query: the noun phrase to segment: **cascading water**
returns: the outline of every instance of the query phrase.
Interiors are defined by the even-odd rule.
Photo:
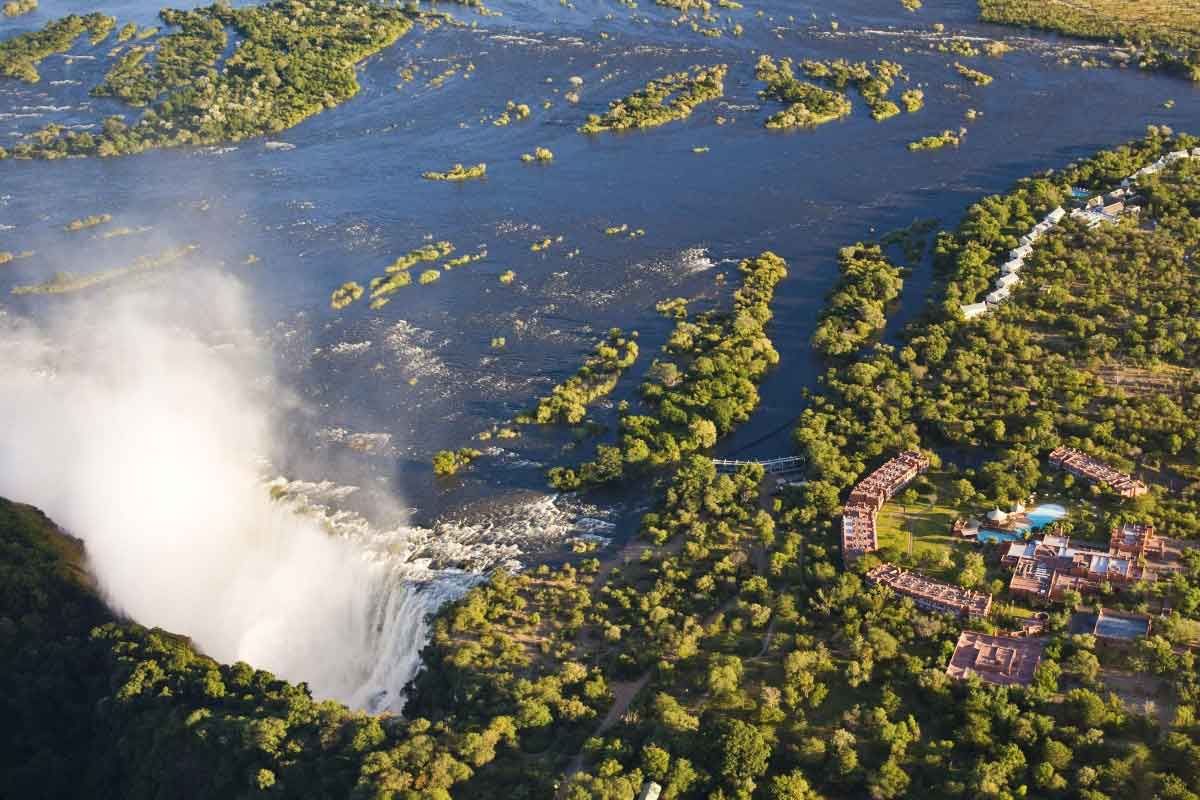
[[[492,568],[520,569],[519,556],[526,551],[575,537],[604,541],[613,524],[597,516],[601,511],[557,496],[532,495],[466,519],[442,520],[430,528],[405,525],[382,531],[356,512],[335,508],[357,489],[328,482],[317,483],[276,478],[266,486],[291,515],[318,522],[332,539],[348,543],[370,570],[362,588],[362,596],[370,600],[357,619],[368,621],[357,646],[348,650],[336,691],[323,693],[374,712],[403,710],[403,689],[420,667],[419,651],[428,638],[427,617],[444,603],[459,597]]]
[[[110,605],[139,622],[190,636],[202,651],[223,662],[243,661],[310,686],[315,695],[375,711],[401,711],[404,687],[416,671],[428,613],[469,587],[485,569],[512,564],[530,538],[566,536],[573,515],[545,496],[509,510],[508,519],[445,523],[426,530],[400,523],[390,530],[376,529],[359,513],[337,508],[354,487],[275,480],[264,485],[260,457],[278,449],[272,435],[276,405],[291,401],[270,379],[269,362],[252,337],[230,333],[249,329],[240,288],[229,279],[194,272],[183,302],[167,302],[160,293],[98,298],[40,326],[0,315],[0,494],[39,506],[85,543],[91,569]]]

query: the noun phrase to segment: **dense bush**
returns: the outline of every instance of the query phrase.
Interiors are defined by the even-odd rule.
[[[711,67],[694,67],[689,71],[682,71],[649,81],[644,88],[620,100],[613,101],[604,115],[589,114],[587,123],[579,128],[580,133],[593,133],[655,127],[690,116],[696,106],[720,98],[724,93],[723,81],[728,67],[722,64]]]
[[[709,449],[738,423],[744,421],[759,402],[756,385],[779,359],[766,332],[775,285],[787,275],[784,260],[769,251],[755,258],[741,261],[742,285],[735,293],[730,311],[700,314],[694,322],[681,316],[663,351],[668,358],[656,361],[640,391],[649,413],[622,415],[619,446],[600,445],[596,459],[575,470],[560,467],[550,470],[551,484],[566,489],[620,480],[626,470],[673,463],[688,454]]]
[[[841,277],[831,292],[819,318],[812,340],[814,349],[827,356],[842,356],[856,351],[881,331],[886,322],[887,305],[898,298],[903,287],[903,281],[899,269],[887,260],[879,246],[859,243],[839,251],[839,266]]]
[[[149,107],[133,125],[116,116],[106,119],[98,132],[67,130],[51,125],[0,153],[2,157],[54,159],[72,155],[114,156],[141,152],[151,148],[225,143],[282,131],[355,95],[359,88],[354,71],[356,63],[390,45],[409,31],[421,13],[359,0],[275,0],[266,4],[237,7],[219,4],[187,11],[163,10],[163,23],[182,29],[159,39],[153,67],[145,63],[145,51],[130,49],[121,55],[95,93]],[[0,43],[0,74],[36,81],[36,62],[53,52],[63,52],[86,29],[97,42],[113,28],[116,19],[95,14],[84,17],[71,16],[50,23],[42,30]],[[225,28],[231,28],[240,39],[232,54],[217,68],[216,63],[226,43]]]

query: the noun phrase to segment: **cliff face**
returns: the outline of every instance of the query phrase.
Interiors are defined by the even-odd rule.
[[[77,784],[92,740],[92,703],[105,688],[95,651],[89,645],[89,631],[113,619],[98,596],[83,565],[83,544],[61,532],[43,513],[32,507],[0,499],[0,717],[6,722],[0,726],[0,797],[66,797]]]
[[[289,683],[244,663],[223,665],[197,651],[187,638],[117,618],[101,601],[84,567],[83,544],[62,532],[38,509],[0,499],[0,798],[24,800],[94,798],[200,800],[247,797],[265,792],[284,798],[339,798],[362,797],[449,800],[448,787],[469,777],[473,771],[456,757],[457,734],[420,720],[411,723],[354,712],[334,702],[314,702],[306,685]]]

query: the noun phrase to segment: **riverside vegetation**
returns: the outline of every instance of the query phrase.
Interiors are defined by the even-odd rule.
[[[649,414],[623,413],[620,420],[619,445],[599,445],[595,459],[575,468],[555,467],[548,473],[552,485],[564,491],[621,480],[627,472],[674,463],[689,454],[710,448],[738,423],[746,419],[759,401],[756,385],[779,358],[766,332],[775,285],[787,275],[785,261],[767,251],[756,258],[743,260],[738,267],[743,284],[734,292],[731,310],[703,312],[693,322],[687,318],[686,308],[679,308],[676,325],[663,350],[665,358],[654,362],[639,392]]]
[[[146,49],[131,49],[122,53],[94,94],[120,99],[145,110],[133,124],[115,116],[106,118],[97,132],[70,130],[51,124],[8,148],[0,148],[0,157],[53,159],[68,156],[112,156],[138,153],[150,148],[227,143],[282,131],[325,109],[343,103],[359,91],[354,65],[404,36],[418,20],[430,25],[438,24],[440,16],[358,0],[274,0],[265,4],[235,8],[220,4],[185,11],[163,10],[163,24],[180,29],[156,39],[157,56],[152,66],[145,61]],[[82,17],[74,15],[48,23],[42,30],[20,35],[0,43],[0,75],[36,82],[38,62],[52,53],[65,51],[86,31],[96,45],[115,25],[115,18],[92,14]],[[236,33],[237,45],[230,56],[217,65],[227,41],[226,28]]]
[[[114,619],[86,582],[79,548],[34,510],[0,501],[0,700],[12,723],[0,732],[0,776],[13,796],[206,798],[264,791],[283,797],[424,798],[630,798],[650,778],[670,800],[816,800],[823,797],[1092,800],[1133,797],[1191,800],[1200,781],[1200,676],[1186,637],[1200,614],[1200,558],[1189,552],[1178,574],[1128,602],[1166,602],[1172,611],[1155,619],[1153,634],[1122,651],[1069,632],[1067,612],[1051,611],[1043,661],[1027,689],[951,680],[943,668],[963,627],[992,631],[1015,624],[1007,612],[979,623],[928,613],[860,576],[875,555],[844,571],[837,566],[837,514],[848,487],[897,450],[927,443],[984,456],[985,467],[958,472],[982,503],[1004,503],[1051,486],[1081,501],[1103,492],[1040,475],[1039,458],[1060,440],[1085,447],[1115,464],[1199,480],[1197,277],[1191,254],[1200,243],[1200,168],[1188,161],[1143,182],[1146,214],[1160,223],[1153,230],[1131,222],[1091,230],[1068,221],[1036,248],[1014,299],[983,319],[964,321],[957,308],[987,288],[1000,257],[1075,185],[1101,192],[1169,150],[1199,142],[1153,130],[1145,138],[979,201],[936,245],[934,302],[895,348],[879,344],[830,365],[819,390],[808,396],[794,438],[808,465],[808,482],[764,502],[759,465],[719,476],[711,461],[693,452],[675,463],[654,510],[642,517],[641,540],[604,562],[588,552],[555,569],[544,565],[515,576],[501,571],[438,612],[403,718],[377,718],[311,699],[307,690],[242,664],[222,666],[196,653],[186,639]],[[1170,537],[1200,539],[1200,493],[1154,491],[1097,519],[1083,539],[1122,519],[1151,519]],[[1112,671],[1134,671],[1163,703],[1158,709],[1123,701],[1105,682]],[[743,264],[743,293],[763,300],[748,284],[783,271]],[[987,572],[963,558],[961,582],[977,586]],[[932,502],[928,479],[912,485],[920,503]],[[753,315],[739,326],[761,342]],[[718,340],[734,331],[695,324]]]
[[[1200,82],[1200,8],[1195,3],[1176,0],[1146,0],[1136,3],[1112,0],[978,0],[981,17],[985,21],[1047,30],[1090,39],[1122,42],[1136,49],[1137,62],[1142,68],[1167,71]]]
[[[852,353],[867,343],[882,330],[886,322],[886,306],[898,298],[903,287],[901,271],[887,260],[879,246],[859,244],[840,250],[838,261],[841,277],[832,290],[820,315],[812,339],[813,349],[826,356],[842,356]]]

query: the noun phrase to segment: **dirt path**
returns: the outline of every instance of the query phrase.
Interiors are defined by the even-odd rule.
[[[1175,715],[1177,704],[1172,700],[1161,679],[1151,675],[1131,673],[1108,669],[1101,670],[1100,678],[1105,687],[1117,694],[1130,710],[1141,711],[1147,701],[1152,702],[1163,732],[1168,731]]]
[[[593,581],[595,586],[603,585],[614,568],[636,562],[640,559],[641,553],[652,546],[648,543],[635,538],[629,541],[620,549],[603,559]]]
[[[608,712],[593,732],[592,736],[599,736],[615,724],[628,711],[629,707],[638,694],[649,682],[652,672],[648,670],[636,680],[631,682],[616,682],[609,685],[614,696],[614,701]],[[558,796],[562,797],[562,790],[566,787],[572,776],[582,769],[584,756],[582,751],[573,758],[563,774]]]
[[[765,657],[768,651],[774,635],[774,630],[776,622],[776,616],[772,615],[764,636],[763,644],[756,658],[761,658]]]

